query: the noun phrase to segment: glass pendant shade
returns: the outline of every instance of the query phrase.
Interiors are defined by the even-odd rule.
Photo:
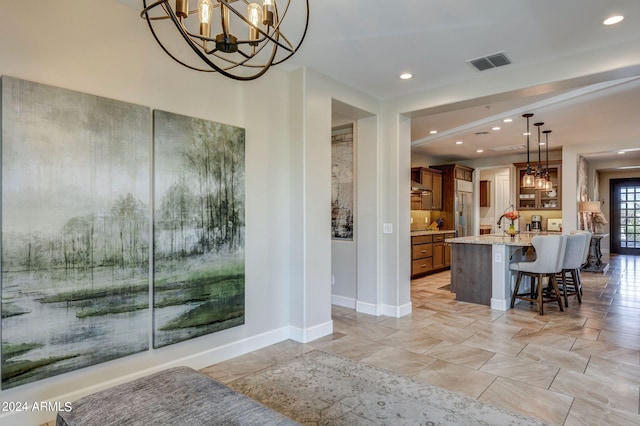
[[[526,173],[523,177],[521,186],[524,188],[534,188],[535,186],[535,179],[534,175],[530,173]]]
[[[545,182],[545,190],[550,191],[553,189],[553,185],[552,181],[548,178],[547,179]]]
[[[546,181],[543,175],[537,175],[535,178],[534,183],[535,189],[540,190],[541,190],[545,189],[546,185]]]

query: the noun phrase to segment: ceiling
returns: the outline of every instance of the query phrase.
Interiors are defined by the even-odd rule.
[[[380,0],[310,0],[310,18],[307,36],[300,50],[289,61],[277,66],[289,69],[305,66],[382,100],[418,93],[433,88],[479,79],[491,73],[515,72],[588,52],[640,41],[640,0],[459,0],[455,1],[431,0],[384,1]],[[412,112],[412,150],[428,156],[455,161],[527,151],[523,150],[497,151],[491,149],[526,144],[524,113],[534,112],[533,122],[540,120],[551,130],[550,149],[573,144],[619,139],[640,141],[640,74],[623,80],[563,86],[503,94],[498,97],[438,109]],[[502,67],[479,72],[469,64],[469,60],[497,53],[504,52],[512,63]],[[604,19],[615,14],[625,15],[624,22],[608,27],[601,24]],[[140,9],[141,0],[117,0]],[[401,80],[398,75],[409,71],[415,75],[411,80]],[[502,118],[513,118],[513,123],[503,123]],[[429,130],[438,130],[438,134],[430,135]],[[490,130],[497,125],[501,127],[500,131]]]

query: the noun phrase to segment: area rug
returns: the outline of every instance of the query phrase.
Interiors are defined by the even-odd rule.
[[[458,394],[365,364],[357,362],[318,350],[314,350],[304,355],[227,384],[232,388],[268,406],[298,422],[307,425],[533,425],[545,425],[541,421],[505,411],[463,395]]]

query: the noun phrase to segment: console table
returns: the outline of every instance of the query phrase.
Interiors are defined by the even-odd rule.
[[[594,233],[591,238],[589,252],[586,263],[581,267],[581,271],[590,272],[601,272],[605,273],[609,267],[609,263],[602,262],[601,241],[604,238],[609,236],[609,233]]]

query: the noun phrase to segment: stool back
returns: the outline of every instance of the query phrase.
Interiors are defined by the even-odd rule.
[[[515,262],[510,265],[510,269],[525,272],[544,274],[552,274],[561,272],[565,254],[567,235],[547,235],[545,236],[535,236],[530,240],[536,252],[536,259],[532,262]]]
[[[592,232],[588,230],[574,230],[576,231],[571,231],[571,234],[583,234],[587,236],[585,243],[582,259],[582,264],[584,264],[587,260],[588,255],[589,253],[590,245],[592,234]]]
[[[567,236],[565,252],[562,269],[578,269],[584,262],[586,258],[584,251],[588,237],[588,235],[583,233],[576,233]]]

